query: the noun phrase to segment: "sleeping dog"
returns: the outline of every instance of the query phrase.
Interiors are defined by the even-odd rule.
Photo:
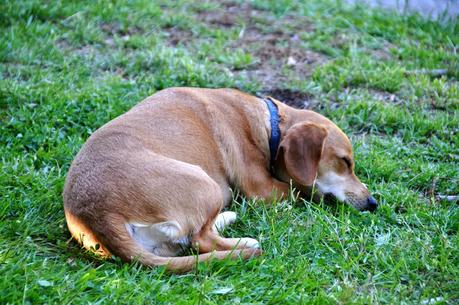
[[[231,89],[170,88],[156,93],[127,112],[103,126],[91,135],[71,165],[64,188],[64,210],[70,232],[83,246],[103,255],[116,255],[126,261],[136,259],[142,264],[151,266],[164,265],[170,270],[187,271],[197,262],[213,258],[247,258],[261,254],[257,240],[250,238],[223,238],[217,230],[234,221],[236,213],[220,211],[232,201],[231,188],[240,190],[245,196],[262,198],[268,201],[286,197],[292,184],[302,194],[310,194],[314,187],[317,200],[322,196],[331,196],[360,210],[375,210],[378,204],[354,173],[354,163],[351,143],[345,134],[330,120],[312,111],[294,109],[272,98],[262,99]],[[177,256],[183,247],[192,247],[202,253],[196,256]]]

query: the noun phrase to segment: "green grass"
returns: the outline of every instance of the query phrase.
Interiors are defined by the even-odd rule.
[[[336,1],[252,0],[249,5],[239,1],[233,3],[178,1],[7,1],[0,2],[0,292],[0,303],[98,303],[113,304],[177,303],[234,304],[238,303],[377,304],[457,304],[459,300],[459,209],[457,203],[438,200],[437,195],[459,195],[459,165],[459,64],[457,52],[459,27],[457,21],[440,23],[361,7],[350,7]],[[261,258],[246,262],[229,261],[201,264],[196,271],[183,275],[166,274],[162,268],[150,269],[114,260],[102,260],[82,250],[71,240],[65,224],[61,196],[66,173],[73,158],[89,135],[99,127],[156,91],[171,86],[234,87],[253,93],[288,92],[305,94],[317,110],[334,120],[353,140],[357,163],[356,171],[382,205],[376,213],[359,213],[346,206],[331,206],[291,200],[271,206],[239,197],[230,208],[241,217],[224,235],[231,236],[251,236],[260,240],[265,251]],[[441,76],[430,75],[429,70],[444,69]],[[289,55],[297,61],[294,65],[287,65]]]

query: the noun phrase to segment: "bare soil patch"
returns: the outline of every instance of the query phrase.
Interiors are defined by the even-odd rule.
[[[94,45],[88,44],[83,45],[79,46],[74,46],[65,38],[60,38],[55,41],[55,45],[62,51],[65,52],[69,51],[76,55],[83,57],[87,57],[91,55],[92,54],[96,53],[96,49]]]
[[[395,94],[379,90],[373,89],[368,89],[369,93],[376,99],[382,102],[386,103],[397,104],[395,105],[401,104],[404,102]]]
[[[143,32],[143,31],[144,30],[139,27],[135,26],[131,26],[126,28],[122,27],[119,23],[113,22],[109,23],[103,23],[100,25],[100,29],[105,33],[110,36],[116,35],[120,36],[124,36],[129,35],[129,36]]]
[[[243,50],[252,56],[252,64],[243,68],[235,67],[230,71],[237,77],[241,76],[261,84],[264,91],[277,93],[280,100],[291,100],[293,105],[300,108],[309,108],[302,102],[307,100],[298,92],[287,94],[285,83],[291,80],[300,80],[310,77],[316,66],[329,60],[326,55],[307,49],[300,37],[301,32],[313,30],[312,22],[301,16],[285,16],[278,18],[268,11],[255,8],[249,3],[238,3],[230,1],[221,1],[219,8],[208,10],[199,9],[194,11],[194,18],[209,28],[225,31],[237,29],[239,38],[227,42],[227,50]],[[199,47],[198,42],[199,38],[191,30],[180,27],[162,28],[167,36],[167,43],[172,47],[179,45],[192,48]]]
[[[281,18],[277,18],[268,12],[254,8],[248,3],[239,4],[232,2],[223,2],[220,10],[204,11],[199,12],[197,16],[198,20],[207,24],[211,27],[226,29],[237,26],[241,29],[237,40],[230,42],[228,47],[233,49],[240,48],[251,54],[255,63],[243,71],[232,71],[237,75],[242,74],[249,78],[262,84],[266,90],[272,90],[279,89],[283,83],[290,79],[302,79],[310,76],[316,66],[328,60],[326,56],[305,48],[298,34],[302,31],[308,31],[312,29],[312,23],[302,16],[285,16]]]
[[[283,89],[275,89],[271,90],[263,91],[262,94],[264,96],[270,96],[290,106],[301,109],[312,109],[317,108],[318,104],[318,100],[315,100],[313,96],[307,93],[295,90]]]
[[[193,37],[193,33],[189,30],[184,29],[177,27],[171,27],[164,30],[165,31],[167,36],[167,40],[170,46],[174,47],[178,45],[188,45],[190,41],[192,41]]]

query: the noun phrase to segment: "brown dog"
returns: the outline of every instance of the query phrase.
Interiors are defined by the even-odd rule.
[[[100,128],[87,141],[73,162],[68,174],[64,191],[64,207],[68,226],[73,236],[87,248],[105,255],[112,253],[127,261],[135,259],[146,265],[167,265],[168,269],[185,271],[191,269],[196,262],[211,258],[238,257],[246,258],[260,254],[258,242],[250,238],[222,238],[215,228],[221,228],[235,219],[234,212],[219,213],[231,200],[231,188],[239,189],[245,196],[269,199],[288,195],[290,183],[303,193],[310,193],[313,187],[322,195],[331,195],[361,210],[376,208],[376,202],[352,171],[354,167],[351,143],[343,132],[328,119],[312,111],[294,109],[273,99],[262,99],[231,89],[172,88],[158,92],[119,117]],[[201,254],[197,256],[175,257],[184,246],[194,246]]]

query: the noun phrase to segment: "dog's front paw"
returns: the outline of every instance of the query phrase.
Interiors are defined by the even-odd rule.
[[[216,219],[214,224],[213,229],[215,232],[219,232],[223,231],[226,226],[231,224],[235,222],[237,217],[237,213],[230,211],[226,211],[224,212],[219,214]]]
[[[250,238],[241,238],[240,242],[239,243],[240,247],[244,248],[248,248],[261,249],[261,245],[260,244],[256,239]]]

